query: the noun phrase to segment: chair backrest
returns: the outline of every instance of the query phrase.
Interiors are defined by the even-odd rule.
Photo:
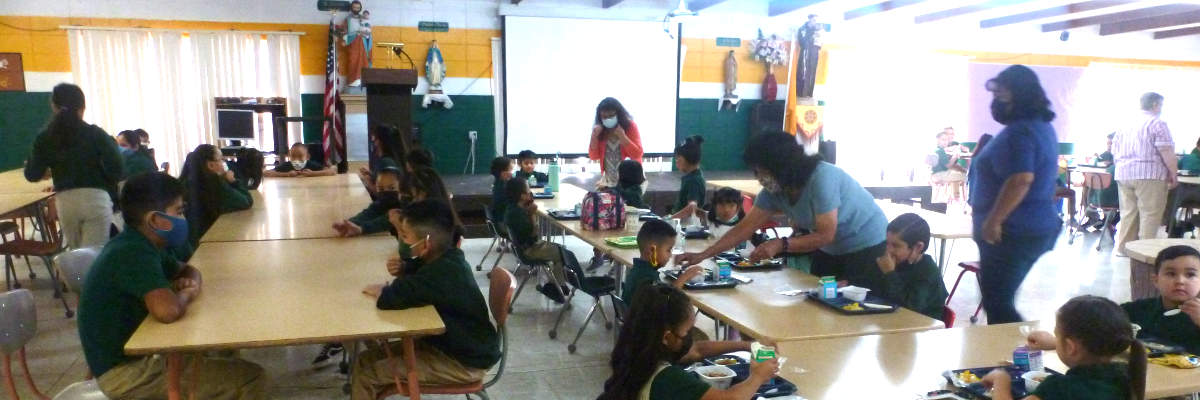
[[[1088,173],[1083,173],[1085,182],[1083,184],[1091,190],[1101,190],[1108,189],[1112,183],[1112,175],[1108,174]]]
[[[26,289],[18,289],[0,294],[0,353],[8,355],[24,347],[26,343],[35,336],[37,329],[37,317],[32,292]]]
[[[953,327],[956,317],[956,313],[950,308],[947,306],[943,306],[943,312],[942,321],[947,329]]]
[[[521,245],[515,240],[510,239],[510,243],[513,248],[513,252],[517,257],[521,264],[530,265],[540,264],[526,258],[524,251],[527,246]],[[498,227],[498,231],[503,231],[509,239],[514,237],[506,224]]]
[[[581,265],[575,257],[574,254],[565,249],[566,248],[560,245],[559,249],[567,277],[568,283],[578,288],[582,288],[586,276]]]
[[[499,380],[505,369],[508,351],[508,339],[506,322],[512,300],[515,294],[516,286],[514,275],[505,268],[496,266],[492,269],[488,276],[490,281],[489,290],[489,305],[493,318],[496,322],[501,341],[501,357],[497,367],[496,374],[484,384],[485,388],[492,386]]]
[[[99,387],[96,379],[89,379],[89,380],[73,383],[54,396],[53,400],[108,400]]]
[[[101,248],[97,247],[89,247],[69,251],[61,254],[56,257],[55,263],[59,268],[63,275],[62,279],[64,280],[70,290],[78,293],[82,293],[82,288],[88,272],[100,252]]]

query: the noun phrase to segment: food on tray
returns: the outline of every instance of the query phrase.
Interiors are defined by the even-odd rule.
[[[753,265],[748,261],[744,260],[740,262],[737,265],[745,267]]]
[[[1031,379],[1037,382],[1042,382],[1045,380],[1047,376],[1043,376],[1039,375],[1040,376],[1033,376]]]
[[[707,371],[702,373],[703,376],[714,379],[719,379],[729,377],[731,376],[721,371]]]
[[[736,359],[732,358],[719,358],[714,360],[714,364],[727,366],[730,365],[734,365],[739,363],[740,362]]]
[[[855,302],[840,307],[844,310],[849,311],[862,311],[863,309],[860,303]]]
[[[967,384],[977,383],[981,381],[981,378],[972,373],[970,370],[960,372],[957,376],[960,381]]]

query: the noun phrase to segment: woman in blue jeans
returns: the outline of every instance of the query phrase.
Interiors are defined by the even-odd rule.
[[[1023,321],[1014,305],[1015,295],[1026,276],[1039,257],[1053,248],[1062,225],[1054,206],[1055,181],[1057,177],[1058,140],[1051,122],[1055,115],[1035,73],[1023,65],[1012,65],[987,82],[987,89],[993,93],[991,112],[994,120],[1006,126],[978,154],[972,164],[969,177],[971,184],[970,202],[973,208],[974,238],[979,248],[981,269],[981,293],[989,324],[996,324]]]

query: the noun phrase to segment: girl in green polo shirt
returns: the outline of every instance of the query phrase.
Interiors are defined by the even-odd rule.
[[[220,150],[210,144],[201,144],[187,156],[180,175],[187,188],[187,217],[191,231],[189,236],[191,245],[197,245],[200,239],[221,214],[250,208],[254,204],[245,181],[238,179],[233,171],[228,171]]]
[[[701,145],[704,141],[702,136],[696,135],[687,138],[684,143],[675,148],[675,167],[684,174],[681,180],[681,184],[676,203],[672,209],[672,218],[679,218],[683,220],[686,226],[698,225],[700,221],[692,217],[699,218],[705,206],[706,188],[706,182],[700,169],[701,155]]]
[[[693,342],[690,330],[694,326],[696,312],[687,295],[679,289],[661,285],[645,285],[634,295],[627,321],[622,327],[611,357],[612,376],[604,383],[604,391],[597,400],[657,400],[661,399],[684,400],[697,400],[705,398],[752,399],[759,388],[776,374],[779,364],[775,358],[760,363],[751,361],[750,376],[744,381],[727,389],[712,388],[697,376],[673,364],[677,362],[695,362],[701,357],[726,353],[746,346],[745,342]]]
[[[1071,299],[1058,310],[1054,335],[1047,332],[1034,332],[1028,336],[1029,348],[1043,350],[1057,350],[1057,355],[1070,369],[1063,375],[1047,377],[1026,400],[1051,400],[1074,399],[1105,400],[1143,400],[1145,396],[1147,358],[1144,346],[1133,337],[1130,320],[1116,303],[1103,297],[1085,295]],[[1004,369],[997,369],[983,378],[982,384],[993,388],[993,400],[1012,400],[1011,377]],[[1115,362],[1113,358],[1129,350],[1129,363]]]
[[[116,140],[123,158],[123,168],[122,181],[126,180],[133,176],[143,173],[154,172],[158,170],[153,157],[150,153],[149,149],[142,145],[138,133],[133,130],[126,130],[119,133]]]

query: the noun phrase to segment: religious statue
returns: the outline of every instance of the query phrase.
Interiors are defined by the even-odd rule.
[[[347,54],[348,58],[346,74],[346,80],[350,82],[349,86],[361,86],[361,74],[363,69],[371,67],[371,24],[369,20],[369,11],[364,10],[362,4],[359,0],[353,0],[351,4],[350,14],[346,18],[340,29],[343,45],[347,47]]]
[[[739,98],[734,92],[737,86],[738,64],[733,50],[730,50],[724,62],[724,95],[718,105],[718,110],[729,108],[736,110],[739,103]]]
[[[800,47],[800,53],[798,57],[797,75],[796,96],[800,98],[812,98],[821,45],[820,35],[825,26],[817,21],[817,15],[808,15],[808,20],[798,32]]]
[[[436,40],[433,40],[430,45],[426,56],[425,69],[425,77],[429,85],[426,94],[423,99],[422,106],[426,108],[433,102],[442,102],[445,108],[453,108],[453,103],[449,97],[443,93],[441,84],[445,77],[446,71],[446,66]]]

